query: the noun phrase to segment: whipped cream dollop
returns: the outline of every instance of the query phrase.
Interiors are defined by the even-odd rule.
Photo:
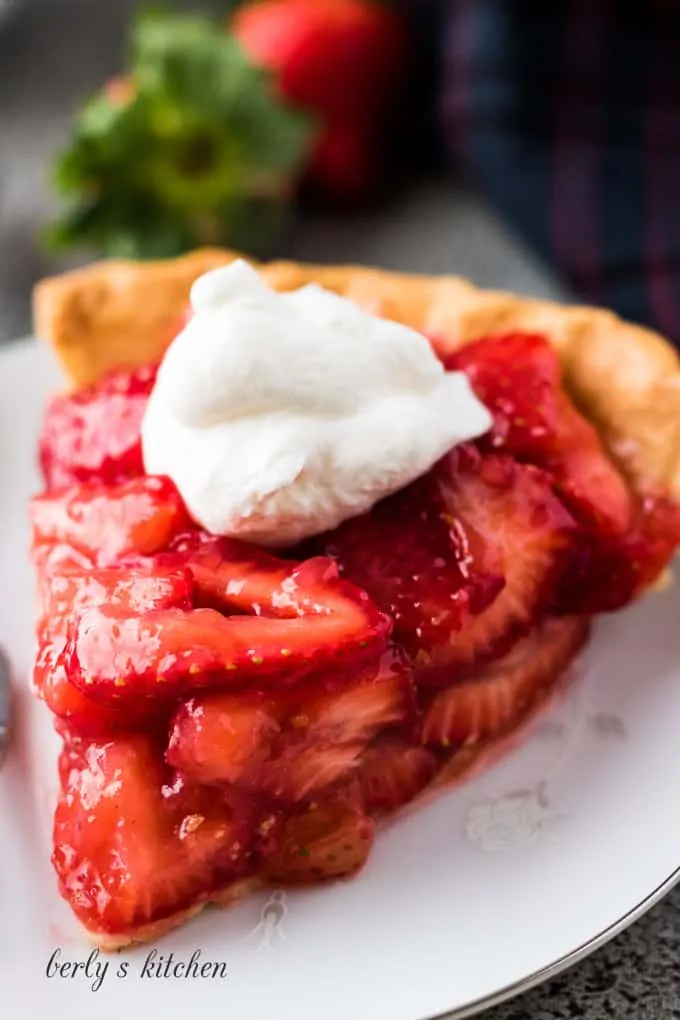
[[[291,544],[339,525],[422,475],[454,445],[478,437],[492,427],[491,415],[475,396],[464,373],[447,373],[422,335],[405,326],[367,314],[356,305],[314,284],[286,294],[275,293],[249,264],[240,260],[197,279],[191,292],[192,318],[167,350],[141,426],[145,471],[169,476],[177,486],[193,518],[208,531],[273,547]]]

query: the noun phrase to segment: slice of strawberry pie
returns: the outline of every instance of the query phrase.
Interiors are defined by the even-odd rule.
[[[61,892],[90,936],[105,948],[154,939],[211,903],[227,903],[262,884],[314,883],[351,875],[367,862],[379,818],[463,773],[534,716],[562,686],[597,614],[620,609],[662,582],[680,539],[680,373],[676,355],[661,339],[604,313],[483,292],[458,279],[406,277],[370,270],[272,264],[257,271],[227,252],[208,251],[158,264],[106,263],[43,282],[36,292],[37,331],[50,339],[73,384],[47,408],[39,452],[45,488],[31,503],[33,557],[38,575],[35,691],[49,709],[62,742],[52,858]]]

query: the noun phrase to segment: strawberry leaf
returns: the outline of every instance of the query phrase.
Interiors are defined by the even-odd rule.
[[[250,62],[238,43],[208,18],[194,16],[147,14],[138,19],[132,32],[130,69],[122,82],[90,100],[77,117],[71,142],[55,164],[55,188],[66,200],[65,212],[47,233],[47,242],[56,249],[86,244],[110,255],[140,257],[170,256],[202,244],[229,244],[253,251],[265,248],[282,226],[299,171],[304,165],[315,127],[308,116],[282,105],[275,97],[270,75]]]

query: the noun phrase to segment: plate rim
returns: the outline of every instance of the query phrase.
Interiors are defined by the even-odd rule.
[[[581,962],[600,949],[634,924],[663,900],[680,881],[680,864],[676,869],[643,899],[606,928],[575,948],[544,967],[490,994],[471,1001],[453,1010],[421,1018],[418,1020],[465,1020],[511,1000],[543,984]]]

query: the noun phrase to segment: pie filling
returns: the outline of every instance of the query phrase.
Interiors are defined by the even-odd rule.
[[[658,580],[680,542],[680,510],[657,493],[634,494],[562,387],[558,357],[542,336],[515,334],[477,340],[455,354],[445,367],[466,372],[476,394],[493,415],[493,429],[482,438],[456,447],[417,481],[330,532],[275,555],[238,540],[213,537],[193,523],[173,482],[144,474],[139,430],[156,374],[155,366],[110,374],[93,387],[51,401],[39,449],[46,490],[31,503],[33,554],[39,577],[35,689],[53,713],[63,746],[59,762],[61,793],[55,816],[53,861],[63,896],[91,932],[123,936],[214,898],[249,876],[277,883],[310,883],[355,874],[371,853],[376,819],[415,798],[460,755],[513,732],[553,689],[585,642],[592,615],[621,608]]]

